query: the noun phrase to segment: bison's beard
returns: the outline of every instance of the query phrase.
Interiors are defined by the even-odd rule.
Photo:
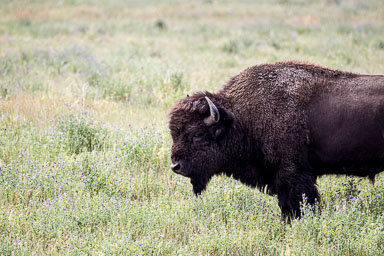
[[[201,177],[191,177],[191,183],[193,186],[193,190],[196,196],[200,194],[201,194],[202,191],[204,191],[209,180],[208,178],[200,176]]]

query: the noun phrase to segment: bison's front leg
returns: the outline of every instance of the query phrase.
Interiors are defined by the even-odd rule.
[[[295,168],[285,168],[279,170],[275,183],[276,188],[278,197],[278,203],[282,213],[283,219],[288,219],[302,216],[301,215],[300,208],[300,204],[303,200],[303,195],[305,195],[306,199],[309,204],[313,204],[319,199],[319,195],[315,183],[316,178],[311,174],[307,172],[299,170]]]

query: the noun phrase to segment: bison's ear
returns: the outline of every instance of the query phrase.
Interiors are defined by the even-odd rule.
[[[221,107],[216,107],[216,105],[207,97],[205,97],[206,101],[208,102],[210,115],[204,119],[204,123],[209,127],[209,130],[215,140],[219,140],[230,128],[232,124],[234,117],[234,115],[228,110]]]
[[[206,95],[204,98],[199,99],[197,103],[199,107],[199,112],[205,117],[203,120],[205,124],[209,127],[210,132],[215,139],[217,139],[223,135],[230,127],[235,116],[228,110],[220,106],[216,106]],[[202,101],[205,101],[205,104],[201,104]]]
[[[224,128],[219,128],[217,129],[216,129],[213,135],[213,136],[215,140],[218,140],[223,133],[224,132]]]
[[[219,109],[220,113],[220,121],[218,125],[210,127],[209,128],[210,131],[215,140],[219,140],[230,128],[232,126],[234,117],[232,113],[231,112],[221,108]]]

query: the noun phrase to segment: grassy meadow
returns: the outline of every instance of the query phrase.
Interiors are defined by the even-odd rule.
[[[56,0],[1,0],[0,5],[0,255],[307,255],[381,255],[384,250],[384,175],[378,175],[374,187],[365,179],[342,176],[324,176],[317,181],[322,200],[320,208],[303,205],[305,217],[288,225],[282,222],[276,199],[226,177],[215,177],[201,197],[194,197],[189,179],[173,174],[169,169],[171,140],[167,128],[167,110],[180,98],[197,91],[218,91],[231,76],[252,65],[291,59],[317,63],[329,67],[369,74],[384,74],[384,2],[380,0],[294,0],[248,1],[206,0],[192,1]]]

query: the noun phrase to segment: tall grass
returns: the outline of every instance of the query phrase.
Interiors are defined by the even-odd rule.
[[[176,100],[196,91],[217,90],[233,75],[251,65],[289,59],[296,59],[361,73],[384,74],[384,17],[382,1],[239,1],[110,1],[76,0],[58,2],[21,0],[0,2],[0,255],[84,255],[301,255],[381,255],[384,249],[384,181],[380,174],[374,186],[362,178],[328,176],[317,179],[322,200],[317,206],[301,205],[305,216],[289,225],[282,221],[276,198],[261,193],[227,177],[215,177],[201,197],[195,197],[188,179],[173,174],[169,171],[171,142],[167,127],[167,111]]]

